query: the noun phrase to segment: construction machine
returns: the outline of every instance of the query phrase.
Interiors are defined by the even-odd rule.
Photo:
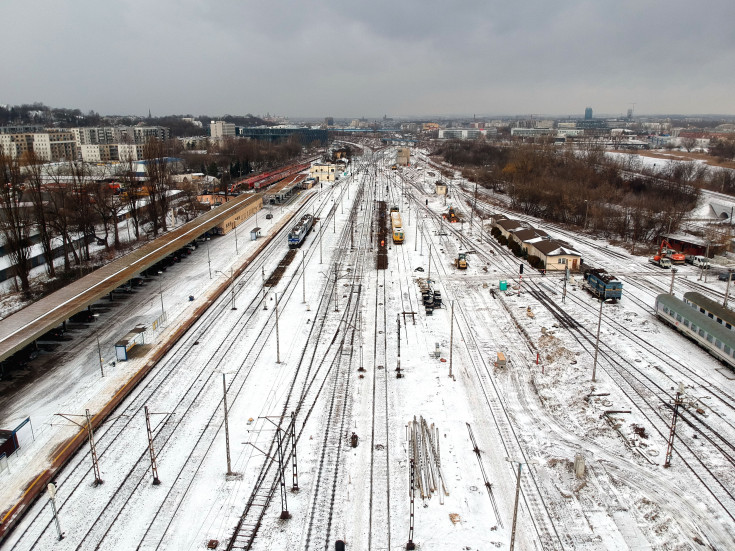
[[[467,264],[466,253],[464,253],[460,252],[454,262],[455,267],[459,269],[467,269]]]
[[[657,261],[662,258],[669,258],[672,264],[684,264],[686,260],[686,255],[675,250],[666,239],[663,239],[660,246],[657,254],[653,259]]]

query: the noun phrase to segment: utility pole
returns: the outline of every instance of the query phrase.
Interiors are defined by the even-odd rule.
[[[678,415],[678,411],[683,402],[684,387],[683,383],[680,383],[675,397],[673,416],[668,443],[665,459],[664,467],[669,469],[673,453],[676,426]]]
[[[698,279],[700,282],[702,279],[702,275],[705,274],[705,284],[706,282],[706,273],[704,269],[704,264],[700,264],[700,275]],[[709,256],[709,251],[710,243],[708,240],[705,257],[708,262]]]
[[[397,314],[397,367],[396,371],[400,377],[401,363],[401,356],[400,349],[401,333],[400,328],[401,330],[400,319],[400,314]]]
[[[305,303],[306,282],[305,280],[306,276],[305,271],[305,253],[302,249],[302,292],[303,290],[302,297],[302,303]]]
[[[322,262],[322,241],[323,225],[320,219],[319,238],[319,250],[320,258],[319,263],[321,266]]]
[[[567,283],[569,275],[569,270],[568,265],[565,269],[565,274],[563,284],[563,288],[562,301],[564,304],[566,296],[567,292]]]
[[[278,302],[278,295],[279,294],[275,293],[275,318],[277,346],[277,363],[279,364],[281,363],[280,358],[280,350],[279,329],[279,325]]]
[[[334,292],[335,312],[338,312],[338,296],[337,281],[338,283],[337,274],[337,265],[335,262],[334,267],[334,275],[335,279],[334,286]]]
[[[728,277],[726,291],[723,303],[723,307],[727,307],[727,303],[728,301],[730,284],[732,276],[732,270],[728,268],[727,277]]]
[[[292,453],[292,466],[293,480],[292,491],[296,492],[299,490],[298,479],[297,458],[296,449],[296,430],[295,432],[296,421],[295,412],[292,412],[291,417],[291,430],[290,437],[291,435]]]
[[[473,204],[471,212],[470,228],[469,232],[471,236],[472,233],[472,229],[474,214],[475,208],[476,210],[477,190],[477,183],[475,183],[474,191]]]
[[[91,454],[93,465],[93,469],[95,477],[94,485],[102,484],[103,480],[101,478],[100,470],[98,462],[98,458],[96,453],[96,449],[90,415],[89,409],[86,409],[85,411],[87,423],[88,435],[91,450]]]
[[[234,277],[234,273],[232,268],[229,270],[231,271],[230,278],[230,282],[232,294],[232,305],[231,310],[237,310],[235,302],[235,296]]]
[[[234,230],[235,234],[236,253],[238,255],[239,255],[238,244],[237,225],[236,221]]]
[[[103,359],[101,353],[101,348],[100,344],[99,337],[97,334],[96,337],[98,352],[99,361],[100,365],[101,375],[103,377],[105,376],[103,366]],[[729,285],[729,280],[728,283]]]
[[[285,480],[283,460],[282,438],[280,425],[276,428],[278,453],[279,471],[279,483],[281,494],[282,511],[280,517],[283,520],[290,519],[291,515],[288,511],[286,490],[285,485]]]
[[[406,546],[406,550],[415,550],[415,545],[413,541],[414,531],[414,521],[415,517],[414,512],[415,478],[415,466],[413,457],[410,461],[410,479],[409,494],[410,498],[409,527],[409,535],[408,542]]]
[[[677,272],[676,268],[671,267],[671,280],[669,294],[673,296],[674,279]]]
[[[159,280],[159,291],[161,304],[162,312],[162,320],[165,315],[165,311],[164,306],[162,291],[162,284]]]
[[[420,256],[423,256],[423,228],[422,226],[422,231],[420,235]]]
[[[211,260],[210,256],[209,237],[205,237],[207,247],[208,267],[210,280],[212,279]]]
[[[229,432],[228,415],[227,396],[227,392],[226,377],[224,373],[222,374],[223,386],[223,395],[224,417],[225,427],[226,449],[227,471],[228,476],[233,474],[231,470],[231,462],[230,449]]]
[[[592,377],[592,382],[596,382],[596,370],[598,354],[600,330],[601,326],[602,307],[604,300],[600,299],[600,305],[596,338],[594,360],[593,364]]]
[[[153,484],[158,485],[161,483],[158,477],[156,460],[154,448],[153,443],[153,438],[150,421],[150,415],[149,410],[147,404],[144,407],[146,422],[147,433],[149,445],[149,452],[153,477]]]
[[[516,483],[516,488],[514,508],[511,538],[509,550],[512,551],[514,550],[515,539],[517,520],[517,512],[519,500],[520,487],[521,473],[523,463],[518,461],[518,467]]]
[[[50,482],[47,486],[47,492],[51,506],[59,541],[61,541],[64,537],[61,529],[57,511],[55,499],[56,499],[56,485]]]
[[[428,273],[427,280],[430,280],[431,270],[431,246],[429,243],[429,256],[428,269]]]
[[[418,234],[419,226],[419,222],[417,219],[417,223],[415,233],[415,245],[414,249],[415,253],[417,251],[418,241]],[[418,212],[417,215],[418,217]]]
[[[453,377],[452,371],[453,361],[453,330],[454,304],[454,300],[451,301],[450,330],[450,340],[449,363],[449,378]]]

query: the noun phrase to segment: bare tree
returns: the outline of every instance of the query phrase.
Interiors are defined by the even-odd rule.
[[[124,189],[121,195],[124,206],[127,210],[126,216],[133,224],[134,233],[136,241],[140,239],[140,227],[142,223],[142,209],[140,191],[140,184],[137,180],[134,161],[130,158],[123,161],[123,170],[121,174],[121,179]]]
[[[81,236],[82,242],[80,249],[84,253],[81,255],[86,262],[90,259],[89,242],[89,237],[95,235],[95,220],[92,196],[92,185],[88,169],[85,163],[72,161],[68,164],[68,168],[70,175],[70,183],[75,205],[75,223],[77,231]]]
[[[153,236],[157,236],[159,231],[167,232],[167,223],[166,216],[168,211],[169,201],[168,193],[171,187],[171,168],[166,157],[164,142],[158,139],[150,139],[145,147],[146,171],[148,180],[149,200],[148,206],[150,218],[153,225]]]
[[[49,223],[57,235],[61,237],[64,255],[64,270],[69,271],[71,267],[70,258],[71,254],[75,263],[79,264],[79,259],[73,245],[71,234],[75,216],[75,206],[72,194],[62,170],[58,167],[50,171],[50,175],[53,181],[46,187],[48,198],[47,208],[49,215]]]
[[[49,212],[46,198],[47,194],[43,185],[43,164],[31,151],[28,156],[27,171],[27,179],[28,191],[33,207],[34,222],[38,232],[44,255],[46,259],[46,270],[49,277],[53,279],[56,275],[54,264],[52,241],[53,239],[53,227],[48,221]]]
[[[696,146],[696,139],[692,137],[686,137],[681,139],[681,145],[685,148],[687,152],[691,152]]]
[[[32,225],[32,220],[28,210],[23,204],[23,181],[19,161],[0,152],[0,230],[4,236],[13,268],[14,275],[20,282],[20,288],[25,294],[30,294],[30,284],[29,277],[31,266],[31,248],[30,233]]]

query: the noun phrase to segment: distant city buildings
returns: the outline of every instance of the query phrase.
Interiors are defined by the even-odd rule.
[[[497,133],[497,129],[493,127],[487,128],[475,128],[463,129],[459,128],[445,129],[440,129],[438,135],[438,139],[457,139],[468,140],[477,139],[481,137],[495,136]]]
[[[593,118],[593,111],[591,107],[587,107],[585,110],[584,117],[585,120],[592,120]]]
[[[73,160],[81,160],[89,162],[100,162],[126,160],[138,160],[143,158],[142,150],[146,142],[151,138],[168,139],[170,135],[168,128],[151,126],[83,127],[78,128],[38,130],[38,127],[18,126],[0,128],[0,150],[12,158],[21,158],[24,154],[32,152],[42,161],[53,162]],[[18,132],[18,130],[27,130],[32,128],[34,132]]]

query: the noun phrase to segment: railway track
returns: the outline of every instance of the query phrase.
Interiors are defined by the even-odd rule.
[[[196,350],[196,342],[206,337],[208,331],[215,326],[215,321],[228,310],[229,294],[223,294],[189,332],[175,349],[172,358],[161,365],[128,399],[128,404],[112,421],[98,429],[96,439],[98,454],[103,470],[105,458],[108,453],[118,453],[113,446],[129,431],[134,420],[139,420],[144,405],[179,373],[179,368],[191,352]],[[56,480],[60,493],[65,498],[59,501],[58,508],[61,513],[92,470],[88,465],[87,453],[79,453],[74,465],[65,469]],[[177,406],[187,412],[204,387],[201,383],[209,366],[219,364],[227,351],[234,345],[237,333],[232,333],[231,338],[211,357],[202,362],[202,367],[193,385],[189,387]],[[46,534],[50,532],[51,522],[48,511],[48,503],[44,503],[13,545],[13,549],[19,549],[26,544],[29,537],[33,538],[32,547]],[[258,300],[257,296],[238,318],[241,328],[248,324],[257,308]],[[261,256],[253,265],[251,270],[245,272],[243,279],[247,282],[254,278],[258,268],[263,260]],[[158,436],[157,451],[162,452],[161,440]],[[113,496],[115,503],[119,503],[120,496]],[[109,484],[102,487],[104,491],[109,488]],[[36,536],[30,536],[32,529]],[[268,248],[277,247],[274,240],[273,246]],[[188,407],[182,405],[189,401]]]
[[[481,348],[470,328],[471,323],[466,314],[463,305],[462,292],[445,281],[443,285],[445,289],[451,289],[451,296],[456,297],[455,307],[461,339],[465,342],[464,349],[468,356],[473,370],[478,378],[484,399],[508,457],[521,458],[527,461],[525,450],[514,428],[490,368],[480,352]],[[556,526],[552,518],[533,469],[529,468],[527,477],[521,479],[523,501],[527,510],[537,538],[544,549],[561,549],[565,548]],[[436,214],[417,201],[418,208],[423,209],[428,218],[438,224],[437,234],[449,233],[458,238],[463,245],[474,243],[449,224],[443,224]],[[446,266],[438,259],[442,258],[440,250],[433,250],[432,255],[434,263],[431,271],[435,278],[441,281],[448,277]],[[429,247],[435,247],[429,233],[425,233]],[[442,238],[447,235],[438,235],[440,242]],[[493,262],[502,261],[501,256]],[[486,256],[489,261],[491,255]]]
[[[348,377],[339,375],[344,368],[340,366],[347,333],[341,330],[342,321],[348,322],[351,308],[344,308],[341,322],[337,324],[331,339],[328,335],[327,324],[334,291],[339,282],[335,277],[321,295],[316,317],[317,322],[312,325],[307,341],[302,350],[281,414],[282,419],[289,408],[294,408],[303,424],[297,433],[296,442],[301,441],[307,422],[314,412],[322,392],[326,389],[330,390],[332,408],[342,412],[342,420],[346,419],[347,402],[336,403],[339,388],[349,381]],[[265,514],[269,507],[278,483],[276,463],[272,455],[274,444],[272,439],[266,460],[261,467],[247,503],[228,541],[227,549],[251,549],[264,521]],[[326,511],[326,517],[313,518],[307,531],[308,547],[315,546],[309,533],[313,532],[315,538],[328,537],[329,526],[326,531],[319,532],[317,527],[325,518],[330,521],[333,511],[334,491],[331,498],[324,496],[323,488],[328,472],[325,459],[321,464],[314,492],[317,500],[326,500],[332,504]],[[346,250],[351,237],[346,229],[352,226],[348,224],[341,231],[338,250]],[[283,450],[285,463],[291,460],[294,451],[288,443]],[[320,223],[320,233],[327,226],[329,216],[337,214],[334,206],[324,223]],[[356,207],[360,202],[361,196],[357,196],[354,203]],[[292,404],[292,397],[295,391],[298,399]],[[333,476],[337,476],[338,470],[333,468]],[[307,363],[306,358],[310,351],[311,358]],[[365,225],[361,234],[365,235]],[[327,447],[333,444],[327,441]]]

